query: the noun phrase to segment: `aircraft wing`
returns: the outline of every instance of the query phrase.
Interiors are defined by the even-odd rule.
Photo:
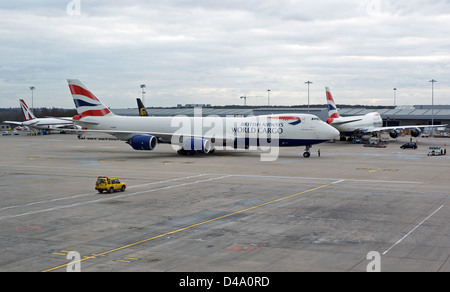
[[[19,125],[23,126],[24,125],[23,122],[9,121],[5,121],[2,123],[7,124],[12,124]]]
[[[415,125],[401,126],[383,127],[377,127],[369,129],[368,132],[373,132],[384,131],[402,129],[411,129],[420,128],[439,127],[444,127],[448,125],[446,124],[442,125]]]
[[[357,119],[348,120],[339,122],[333,121],[332,125],[341,125],[353,122],[355,122],[363,120],[362,118],[355,118]]]
[[[54,118],[60,120],[73,122],[77,124],[84,124],[81,126],[87,126],[85,127],[92,125],[96,125],[100,123],[96,122],[88,121],[83,120],[83,121],[78,120],[74,121],[73,118],[57,117]]]
[[[234,141],[235,136],[229,136],[219,137],[215,136],[195,135],[179,133],[171,133],[157,132],[135,131],[131,131],[109,130],[73,130],[68,131],[73,131],[79,133],[87,132],[87,133],[91,132],[96,133],[105,133],[110,134],[115,136],[128,135],[149,135],[154,136],[160,139],[165,142],[170,142],[173,137],[177,137],[188,136],[191,138],[196,138],[213,139],[221,141]]]

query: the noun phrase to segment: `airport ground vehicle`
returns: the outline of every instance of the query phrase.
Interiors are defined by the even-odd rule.
[[[119,180],[120,179],[103,176],[99,176],[96,181],[95,188],[99,193],[103,193],[101,192],[106,191],[112,193],[115,191],[125,191],[126,187],[125,183],[119,181]]]
[[[445,155],[446,153],[446,149],[445,147],[435,146],[429,146],[428,156],[436,156]]]
[[[417,149],[417,144],[414,142],[409,142],[405,144],[404,143],[401,147],[400,145],[400,148],[404,149],[408,148]]]
[[[382,148],[386,148],[387,146],[387,142],[382,140],[378,138],[372,137],[372,139],[371,137],[365,145],[364,143],[364,147],[369,147]]]

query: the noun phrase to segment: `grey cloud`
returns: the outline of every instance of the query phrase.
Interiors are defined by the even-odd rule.
[[[17,100],[29,94],[28,85],[37,86],[36,95],[44,106],[73,107],[65,82],[66,78],[79,78],[112,107],[135,107],[134,98],[140,95],[139,83],[148,83],[148,99],[156,105],[175,105],[179,103],[200,103],[223,104],[241,103],[239,97],[245,89],[255,95],[264,95],[269,87],[273,92],[273,101],[282,104],[298,104],[306,101],[306,80],[313,81],[312,89],[313,103],[324,103],[324,86],[328,85],[343,93],[340,103],[368,103],[390,97],[393,87],[403,87],[403,93],[416,97],[407,101],[420,104],[428,94],[428,80],[434,78],[438,80],[437,86],[444,103],[449,103],[449,31],[449,1],[391,1],[387,0],[307,1],[286,0],[282,1],[132,1],[93,1],[81,0],[81,16],[71,16],[66,14],[66,5],[71,1],[14,1],[0,8],[0,53],[5,60],[1,62],[0,83],[0,106],[16,106]],[[253,101],[263,104],[265,99]]]

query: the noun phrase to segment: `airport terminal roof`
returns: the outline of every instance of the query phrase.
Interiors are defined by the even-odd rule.
[[[212,106],[208,105],[203,107],[197,106],[179,106],[175,107],[147,107],[148,115],[157,116],[175,116],[179,115],[190,116],[198,115],[207,116],[239,116],[260,115],[290,113],[310,113],[315,115],[324,120],[328,117],[327,108],[323,107],[313,106],[309,108],[305,106],[282,107],[276,106],[247,107],[243,106]],[[340,116],[347,116],[364,115],[368,113],[376,111],[381,115],[383,119],[412,120],[429,120],[433,118],[436,120],[450,121],[450,105],[436,105],[433,107],[425,105],[416,105],[414,106],[381,107],[347,106],[342,106],[338,108]],[[129,108],[127,109],[112,109],[113,112],[120,115],[126,115],[133,116],[138,115],[138,108]]]

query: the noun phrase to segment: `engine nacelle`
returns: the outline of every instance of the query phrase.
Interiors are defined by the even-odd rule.
[[[196,138],[192,138],[185,141],[183,149],[187,152],[192,154],[197,153],[203,153],[208,154],[211,150],[211,143],[209,140],[205,139]]]
[[[416,137],[420,136],[422,132],[419,128],[416,128],[411,130],[411,135],[412,137]]]
[[[389,133],[390,137],[394,139],[395,139],[400,135],[400,131],[396,130],[391,130]]]
[[[158,143],[158,141],[156,137],[149,135],[136,135],[138,136],[133,136],[131,140],[128,142],[133,149],[138,150],[146,150],[150,151],[155,149]]]

